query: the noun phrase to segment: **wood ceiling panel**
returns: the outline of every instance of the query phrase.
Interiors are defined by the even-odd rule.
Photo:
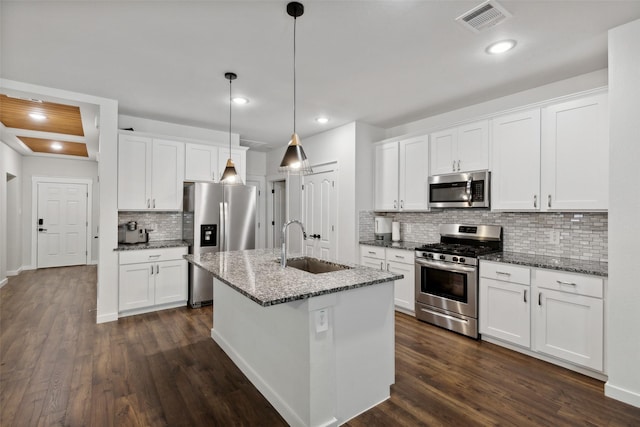
[[[9,97],[5,95],[0,95],[0,121],[8,128],[26,129],[36,131],[82,136],[84,135],[79,107],[48,102],[40,102]],[[45,120],[36,120],[30,117],[28,113],[39,113],[46,116]]]
[[[86,144],[82,143],[71,142],[47,139],[18,136],[19,139],[34,152],[77,156],[88,157],[88,154]],[[52,148],[52,145],[57,142],[63,148],[57,149]]]

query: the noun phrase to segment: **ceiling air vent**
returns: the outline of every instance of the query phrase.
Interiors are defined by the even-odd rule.
[[[476,7],[460,16],[456,19],[461,25],[476,33],[491,27],[506,20],[512,16],[506,9],[494,0],[488,0]]]

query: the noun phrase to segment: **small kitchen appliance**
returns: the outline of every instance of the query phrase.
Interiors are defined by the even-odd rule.
[[[375,240],[390,241],[392,236],[392,219],[385,217],[375,217],[374,222],[374,232]]]
[[[445,224],[440,226],[440,242],[421,246],[415,251],[415,272],[416,300],[415,311],[417,319],[478,339],[478,257],[482,255],[502,251],[503,244],[502,227],[493,225],[475,225]]]
[[[129,222],[118,226],[118,243],[130,244],[141,243],[147,243],[149,235],[148,232],[152,230],[137,227],[137,222],[133,221]]]

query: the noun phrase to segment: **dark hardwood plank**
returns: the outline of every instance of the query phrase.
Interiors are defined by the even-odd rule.
[[[0,426],[58,425],[79,426],[285,426],[285,422],[210,337],[212,307],[194,310],[181,308],[125,318],[107,324],[95,325],[96,269],[92,265],[27,271],[9,281],[0,291]],[[640,425],[640,410],[604,396],[602,382],[485,342],[472,340],[424,323],[404,314],[396,314],[396,382],[392,387],[390,399],[348,422],[347,426],[468,426],[505,425],[528,426],[636,426]]]

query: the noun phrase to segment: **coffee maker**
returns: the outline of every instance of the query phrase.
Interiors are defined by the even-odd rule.
[[[374,222],[374,232],[375,240],[386,241],[391,241],[392,233],[392,218],[382,217],[375,217]]]

